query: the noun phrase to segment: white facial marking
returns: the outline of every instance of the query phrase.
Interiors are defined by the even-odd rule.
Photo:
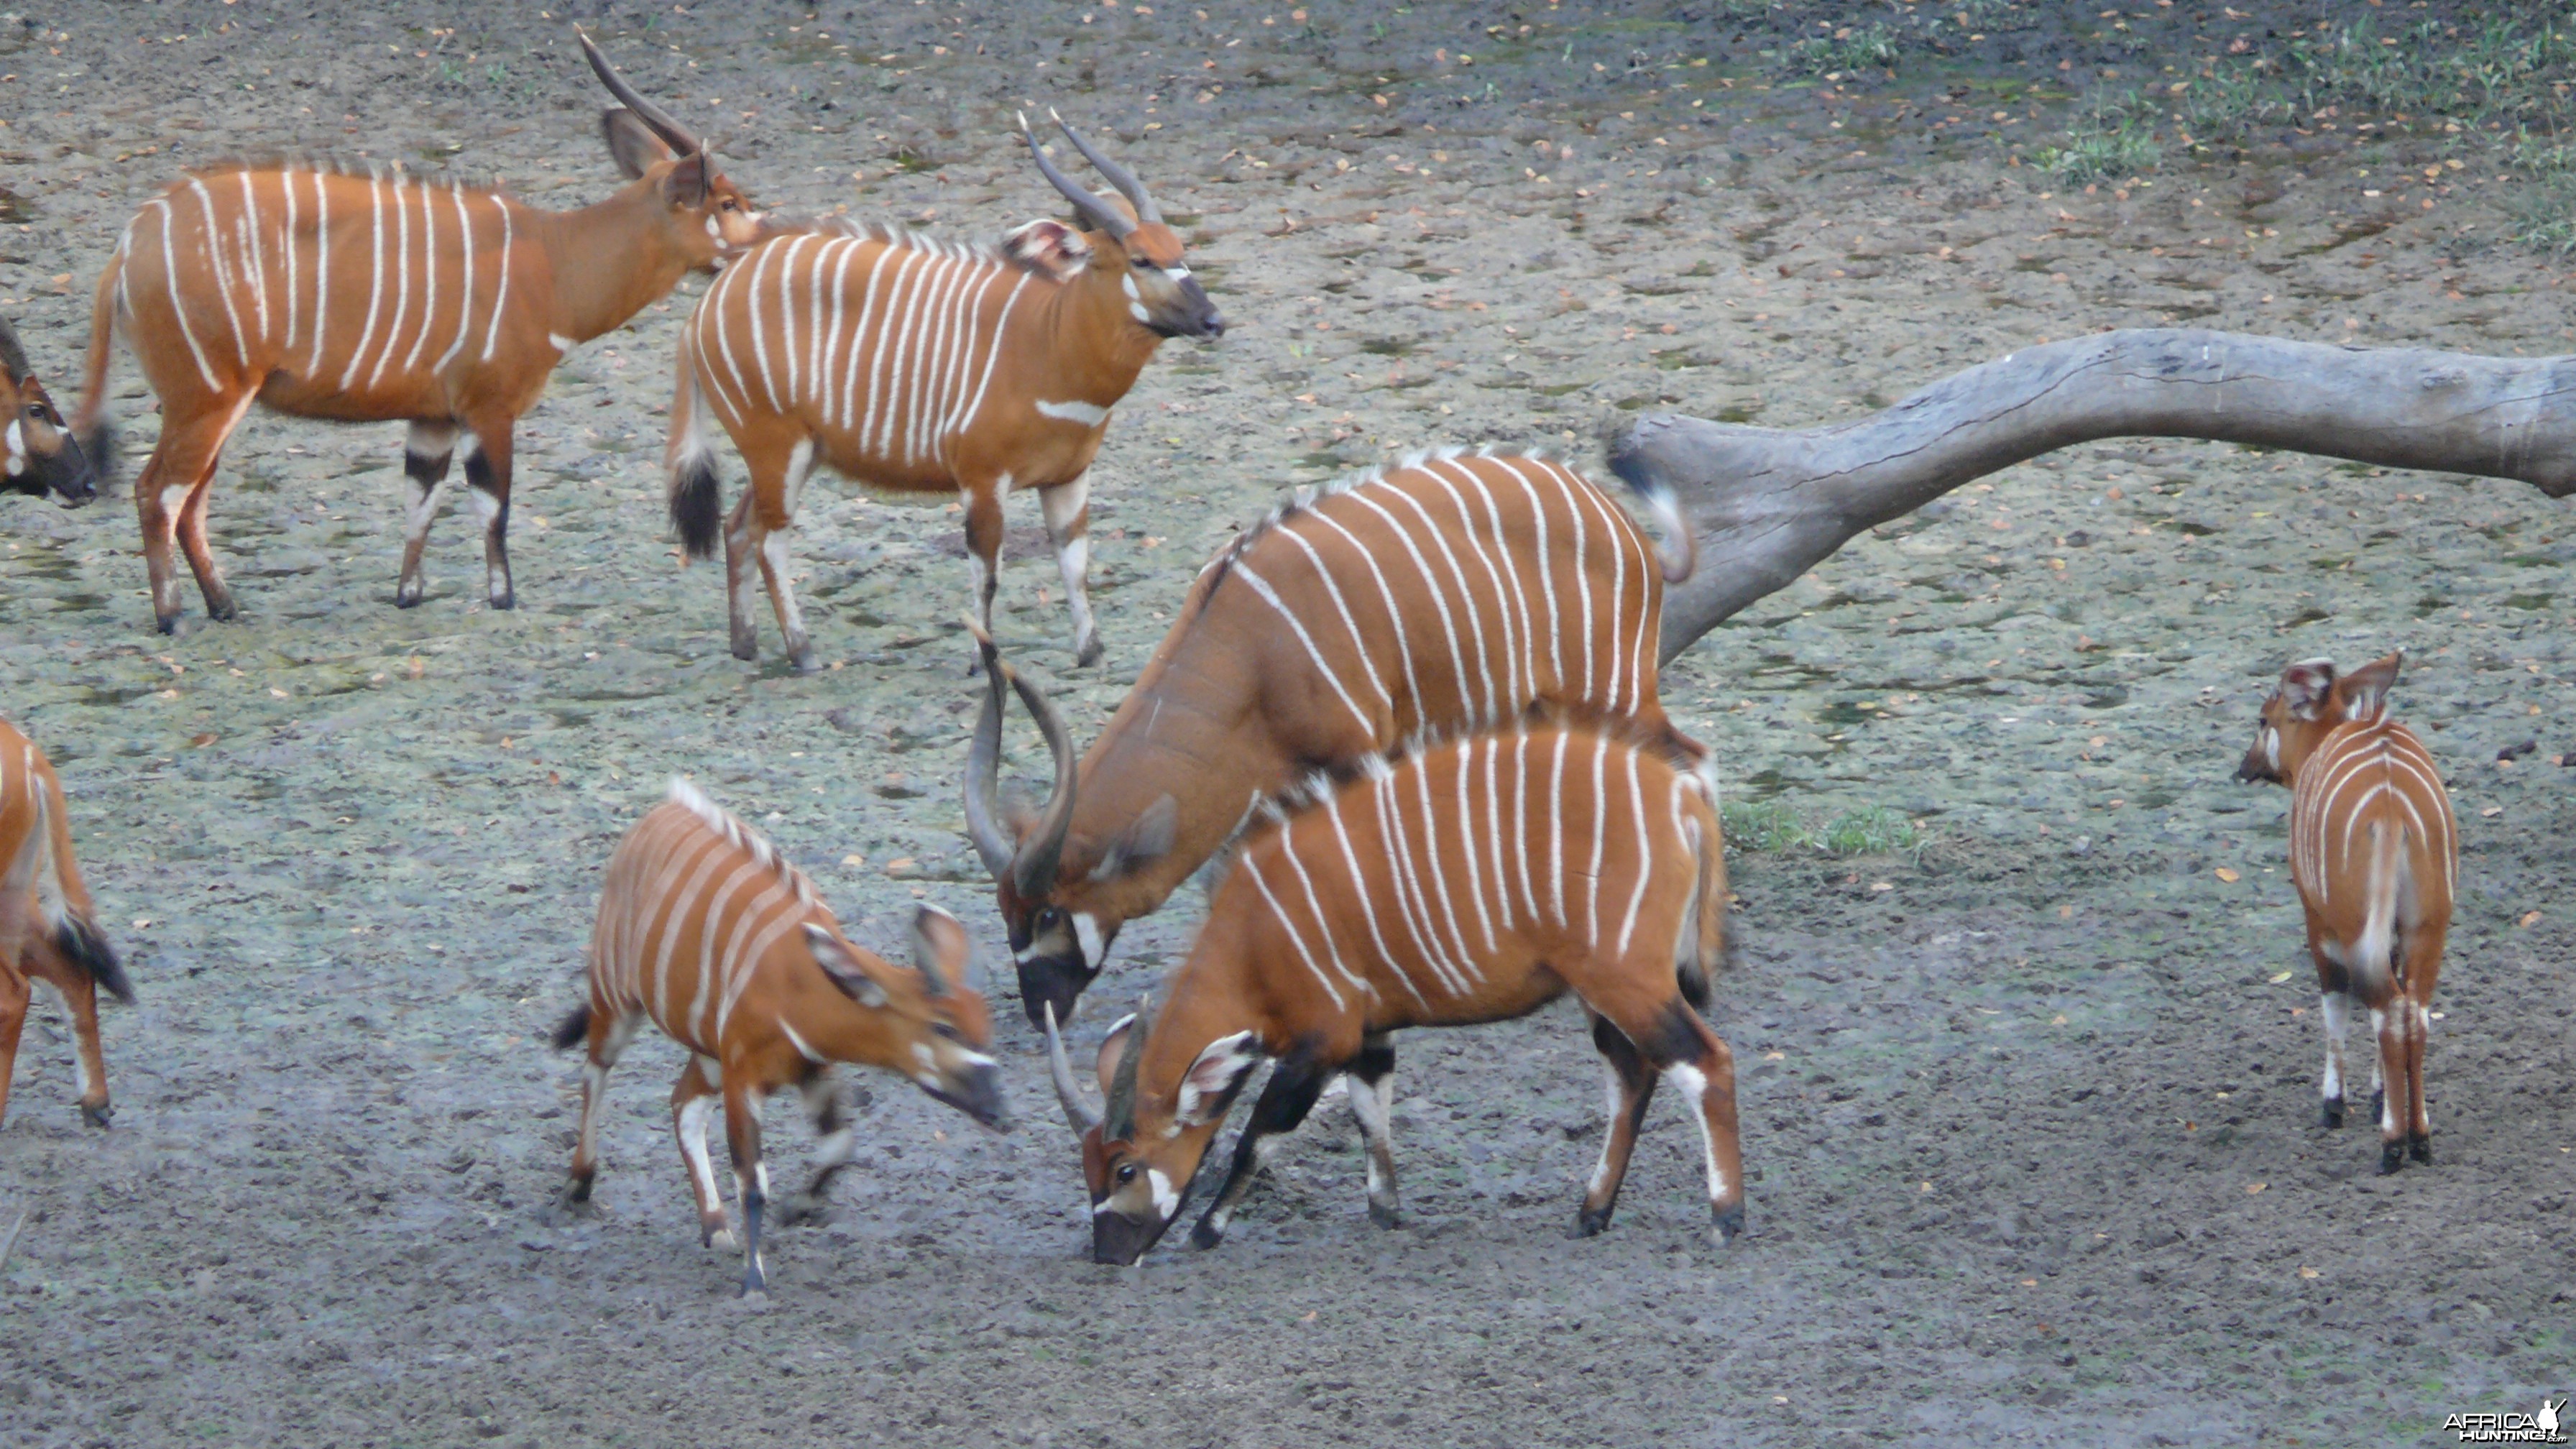
[[[1085,427],[1096,427],[1104,423],[1109,415],[1109,408],[1077,400],[1067,401],[1039,400],[1035,404],[1036,411],[1047,417],[1075,423]]]
[[[2266,727],[2264,743],[2265,753],[2268,767],[2277,775],[2281,767],[2280,756],[2280,740],[2278,730]]]
[[[1132,302],[1128,306],[1132,317],[1140,323],[1150,323],[1150,314],[1140,303]]]
[[[1155,1210],[1159,1219],[1168,1219],[1176,1213],[1179,1206],[1179,1195],[1172,1189],[1169,1179],[1159,1169],[1148,1169],[1147,1176],[1152,1193]]]
[[[1095,917],[1089,913],[1075,913],[1072,919],[1077,942],[1085,964],[1096,968],[1103,963],[1105,948],[1103,935]]]
[[[1132,273],[1122,276],[1122,287],[1126,296],[1132,301],[1141,300],[1141,293]]]
[[[1185,266],[1163,268],[1164,275],[1175,283],[1185,280],[1191,276],[1190,270]]]
[[[713,216],[708,216],[703,223],[709,236],[721,240],[722,234],[718,222]]]
[[[16,476],[24,470],[26,453],[22,423],[12,418],[5,432],[5,440],[7,452],[6,468],[9,476]]]

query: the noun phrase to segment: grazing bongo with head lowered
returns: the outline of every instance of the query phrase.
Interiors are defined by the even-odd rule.
[[[1351,1073],[1349,1098],[1367,1144],[1372,1218],[1391,1224],[1397,1209],[1387,1122],[1393,1032],[1402,1027],[1485,1023],[1524,1015],[1571,989],[1584,1003],[1612,1077],[1613,1119],[1577,1222],[1586,1235],[1607,1227],[1646,1106],[1660,1077],[1684,1095],[1702,1133],[1715,1235],[1723,1243],[1743,1228],[1744,1204],[1731,1053],[1694,1010],[1722,953],[1727,891],[1718,818],[1705,781],[1672,765],[1663,751],[1580,730],[1541,725],[1474,735],[1391,765],[1384,761],[1249,833],[1150,1026],[1140,1015],[1113,1027],[1098,1056],[1107,1109],[1096,1117],[1084,1103],[1047,1007],[1051,1070],[1066,1118],[1080,1136],[1098,1262],[1133,1263],[1169,1227],[1232,1100],[1259,1061],[1276,1063],[1235,1151],[1225,1184],[1192,1235],[1199,1247],[1216,1244],[1274,1136],[1296,1127],[1334,1073]]]
[[[94,297],[87,391],[77,424],[85,437],[99,429],[112,341],[121,333],[163,406],[160,438],[134,485],[157,625],[172,633],[182,610],[171,550],[183,551],[214,619],[236,612],[205,537],[208,494],[223,444],[255,401],[295,416],[352,421],[408,420],[409,508],[398,605],[420,601],[422,547],[459,433],[469,436],[465,470],[484,531],[488,598],[495,609],[515,605],[506,551],[515,421],[535,403],[558,360],[576,344],[618,327],[677,283],[757,236],[758,219],[695,137],[629,90],[584,36],[585,54],[623,106],[602,118],[609,149],[634,182],[600,204],[567,214],[541,211],[496,192],[388,173],[280,163],[200,170],[145,206],[127,226]]]
[[[589,1000],[557,1029],[556,1046],[588,1045],[581,1126],[564,1202],[575,1209],[587,1204],[596,1167],[596,1120],[609,1070],[647,1017],[693,1054],[672,1093],[674,1128],[697,1202],[704,1242],[732,1244],[706,1143],[707,1119],[721,1095],[743,1216],[744,1292],[766,1289],[760,1244],[768,1188],[760,1147],[760,1111],[766,1099],[784,1086],[800,1087],[824,1135],[815,1176],[780,1217],[787,1224],[820,1214],[830,1179],[847,1163],[855,1140],[842,1115],[832,1066],[847,1061],[894,1071],[984,1124],[1000,1126],[1003,1110],[984,1000],[961,980],[969,943],[955,918],[925,905],[915,920],[916,971],[902,970],[849,942],[807,878],[760,836],[683,781],[673,781],[669,798],[627,834],[609,864],[588,957]]]
[[[2330,660],[2314,659],[2291,665],[2263,706],[2257,738],[2240,765],[2238,779],[2283,782],[2293,790],[2288,830],[2293,878],[2305,909],[2307,941],[2318,972],[2326,1045],[2321,1122],[2339,1128],[2344,1116],[2344,1030],[2354,998],[2367,1009],[2376,1040],[2373,1075],[2382,1140],[2381,1173],[2398,1172],[2406,1154],[2429,1163],[2429,1128],[2423,1078],[2430,1010],[2453,903],[2457,869],[2457,824],[2439,771],[2419,737],[2389,716],[2388,699],[2402,656],[2393,654],[2340,678]]]
[[[690,556],[706,558],[724,543],[732,652],[756,658],[754,567],[766,588],[790,659],[800,671],[816,665],[788,577],[787,535],[807,473],[818,463],[878,488],[961,495],[979,622],[989,631],[1009,492],[1036,489],[1068,594],[1078,663],[1090,664],[1101,652],[1087,597],[1087,477],[1114,407],[1166,337],[1220,337],[1225,323],[1182,261],[1181,244],[1139,181],[1064,126],[1065,135],[1132,203],[1133,215],[1074,183],[1050,162],[1022,127],[1040,171],[1073,203],[1092,231],[1041,220],[1015,229],[996,252],[885,229],[782,228],[711,286],[683,331],[667,453],[671,514]],[[710,406],[749,467],[750,483],[728,520],[723,518],[706,419]]]
[[[1243,534],[1203,569],[1171,630],[1100,737],[1075,767],[1071,743],[1049,711],[1037,716],[1056,758],[1054,796],[1037,818],[1006,823],[996,781],[1004,706],[998,683],[986,702],[967,771],[966,822],[996,888],[1032,1025],[1049,1003],[1066,1022],[1124,921],[1151,913],[1239,827],[1257,797],[1287,788],[1305,771],[1346,765],[1414,738],[1513,723],[1535,712],[1594,722],[1661,746],[1676,763],[1697,766],[1706,750],[1673,728],[1657,700],[1656,638],[1665,581],[1688,574],[1688,534],[1665,497],[1646,501],[1683,550],[1664,560],[1618,505],[1571,468],[1542,458],[1445,450],[1298,499]]]
[[[67,809],[59,782],[41,750],[4,720],[0,720],[0,1118],[4,1118],[16,1052],[30,1002],[30,982],[43,981],[59,992],[73,1016],[80,1108],[90,1125],[106,1127],[112,1114],[100,1043],[96,999],[100,988],[129,1003],[133,995],[120,963],[93,919],[92,903],[71,852]]]
[[[10,324],[0,319],[0,490],[40,496],[53,492],[66,506],[80,506],[95,496],[95,479],[87,458],[31,367]]]

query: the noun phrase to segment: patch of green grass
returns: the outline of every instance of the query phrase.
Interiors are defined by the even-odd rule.
[[[1931,841],[1922,826],[1887,806],[1868,806],[1844,811],[1818,826],[1789,805],[1775,800],[1726,801],[1721,808],[1721,825],[1727,840],[1743,851],[1775,854],[1811,850],[1831,856],[1918,855]]]
[[[1787,49],[1782,60],[1791,71],[1804,74],[1835,75],[1867,69],[1895,70],[1900,62],[1904,46],[1896,32],[1884,24],[1874,22],[1866,26],[1837,28],[1830,36],[1820,36],[1795,43]]]
[[[2065,146],[2041,148],[2034,158],[2068,185],[2079,185],[2132,178],[2153,170],[2162,159],[2162,148],[2154,128],[2154,104],[2135,91],[2119,96],[2096,95],[2070,122]]]

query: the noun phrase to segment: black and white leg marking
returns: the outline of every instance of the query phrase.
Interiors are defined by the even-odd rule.
[[[410,425],[405,452],[406,489],[404,562],[395,601],[399,607],[410,608],[420,603],[425,585],[421,563],[426,541],[449,471],[458,430],[452,423],[415,422]]]
[[[803,1190],[782,1204],[776,1221],[782,1227],[825,1222],[829,1216],[828,1193],[832,1179],[851,1161],[855,1146],[855,1128],[843,1108],[837,1076],[825,1068],[807,1079],[801,1092],[814,1121],[819,1138],[814,1149],[815,1168]]]
[[[1088,472],[1071,482],[1040,490],[1039,497],[1045,525],[1056,555],[1073,625],[1077,667],[1095,663],[1103,653],[1088,597],[1087,492]]]
[[[1394,1056],[1390,1036],[1381,1035],[1368,1037],[1347,1075],[1347,1098],[1362,1136],[1367,1162],[1367,1190],[1371,1220],[1381,1227],[1397,1227],[1400,1209],[1391,1139],[1391,1111],[1394,1094]]]
[[[1342,1068],[1313,1066],[1295,1057],[1278,1061],[1238,1140],[1230,1169],[1215,1201],[1191,1232],[1192,1246],[1210,1249],[1219,1243],[1233,1213],[1251,1187],[1253,1179],[1276,1146],[1274,1138],[1295,1129],[1305,1119],[1327,1082]]]

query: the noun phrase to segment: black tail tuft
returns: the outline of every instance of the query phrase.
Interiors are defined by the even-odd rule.
[[[1676,966],[1677,983],[1684,998],[1694,1008],[1704,1011],[1709,1005],[1712,997],[1711,984],[1707,974],[1694,963]]]
[[[701,454],[683,460],[671,484],[669,495],[669,514],[688,556],[699,560],[714,557],[720,537],[721,519],[720,482],[711,456]]]
[[[134,997],[130,983],[114,950],[94,923],[83,917],[71,916],[66,919],[55,935],[55,948],[65,959],[77,965],[90,976],[95,985],[123,1003],[132,1004]]]
[[[116,477],[117,435],[113,423],[103,418],[75,440],[90,468],[96,485],[104,486]]]
[[[583,1042],[588,1035],[591,1019],[591,1008],[586,1002],[572,1011],[555,1029],[552,1035],[552,1044],[557,1051],[567,1050]]]

